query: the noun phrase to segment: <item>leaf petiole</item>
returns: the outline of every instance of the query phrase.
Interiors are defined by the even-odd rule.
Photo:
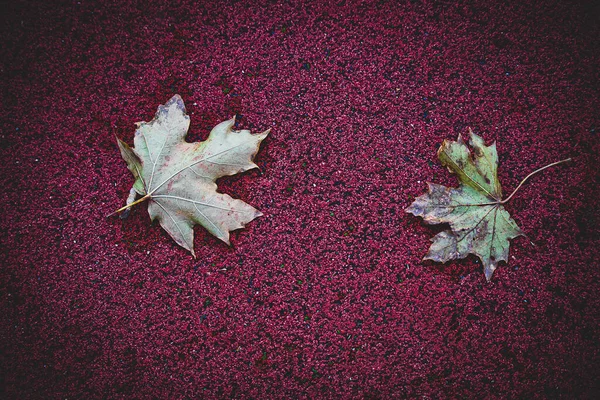
[[[111,214],[109,215],[113,215],[121,212],[134,206],[151,198],[151,196],[149,193],[141,198],[135,201],[120,208]]]
[[[527,180],[532,176],[550,167],[563,163],[572,161],[572,157],[567,159],[561,160],[557,162],[552,163],[538,169],[529,174],[522,180],[514,191],[505,199],[501,201],[485,203],[471,204],[466,204],[460,206],[464,207],[488,206],[498,205],[502,205],[508,202],[520,188],[525,182]]]
[[[508,202],[526,181],[532,176],[546,169],[559,164],[572,161],[572,158],[569,158],[562,160],[549,164],[534,171],[528,175],[523,179],[512,193],[505,199],[499,202],[500,204],[504,204]]]

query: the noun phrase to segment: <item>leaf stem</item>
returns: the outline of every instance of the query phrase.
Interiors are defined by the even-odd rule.
[[[523,179],[512,193],[505,199],[501,201],[500,200],[500,204],[504,204],[508,202],[526,181],[532,176],[550,167],[566,162],[568,162],[572,161],[572,158],[569,158],[562,160],[549,164],[534,171],[528,175]]]
[[[120,208],[111,214],[109,215],[113,215],[119,213],[136,205],[150,198],[151,196],[152,195],[148,194],[135,201]]]

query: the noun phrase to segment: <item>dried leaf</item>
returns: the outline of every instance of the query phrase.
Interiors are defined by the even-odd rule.
[[[471,254],[477,255],[483,263],[486,280],[490,280],[500,261],[508,262],[509,240],[524,234],[503,206],[501,186],[498,180],[497,173],[498,160],[495,143],[487,147],[481,138],[469,130],[472,153],[459,135],[458,141],[444,141],[438,152],[438,157],[444,166],[457,175],[460,183],[459,188],[449,188],[428,182],[429,189],[427,193],[417,198],[405,211],[423,218],[427,224],[449,223],[451,229],[442,232],[431,239],[433,243],[424,259],[440,262],[464,258]]]
[[[191,143],[185,141],[190,122],[180,95],[175,95],[164,105],[159,106],[153,121],[139,123],[134,138],[134,148],[129,147],[125,142],[118,140],[120,152],[135,180],[127,205],[117,211],[127,210],[132,206],[143,201],[148,201],[148,211],[152,220],[157,219],[161,225],[177,243],[195,255],[193,247],[193,228],[195,224],[200,224],[217,237],[229,245],[229,232],[240,228],[262,214],[251,206],[226,194],[217,193],[216,179],[258,167],[252,160],[259,148],[261,142],[270,131],[252,135],[249,130],[233,131],[234,119],[223,122],[214,127],[206,141]],[[136,194],[144,197],[135,201]]]

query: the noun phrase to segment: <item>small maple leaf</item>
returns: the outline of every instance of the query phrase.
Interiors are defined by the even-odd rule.
[[[466,258],[470,253],[476,255],[482,262],[486,279],[490,280],[500,261],[508,262],[509,240],[524,234],[503,206],[529,177],[542,170],[570,159],[560,161],[541,168],[528,175],[506,200],[502,200],[502,190],[497,175],[498,160],[495,142],[490,146],[486,146],[482,138],[475,134],[469,129],[470,138],[469,143],[473,150],[473,155],[459,134],[457,142],[445,140],[439,149],[437,155],[442,164],[458,177],[460,184],[458,188],[451,188],[428,182],[428,192],[417,198],[405,211],[421,217],[428,224],[449,223],[450,230],[443,231],[432,238],[432,244],[424,260],[431,260],[444,263],[450,260]]]
[[[151,220],[157,219],[161,225],[177,243],[195,255],[193,247],[193,228],[195,224],[200,224],[216,237],[229,244],[229,232],[236,229],[243,228],[245,224],[262,215],[259,211],[242,201],[217,192],[216,179],[258,167],[252,160],[259,148],[261,141],[268,135],[269,130],[259,134],[251,134],[249,130],[233,131],[234,118],[221,123],[214,127],[206,141],[191,143],[185,141],[190,122],[180,95],[175,95],[164,105],[159,106],[153,121],[137,123],[133,148],[117,138],[120,151],[135,179],[126,205],[116,212],[122,212],[143,201],[148,201],[148,210]],[[136,201],[137,194],[143,197]]]

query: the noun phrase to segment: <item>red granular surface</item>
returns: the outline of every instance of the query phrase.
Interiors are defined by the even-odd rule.
[[[180,2],[33,1],[4,4],[0,19],[2,92],[0,188],[1,263],[0,353],[3,399],[99,398],[257,398],[591,398],[598,394],[599,334],[599,140],[599,8],[576,1],[465,1],[457,2],[331,1],[308,5],[296,1]],[[249,203],[266,214],[233,234],[231,248],[196,227],[196,260],[150,220],[144,206],[138,206],[126,220],[105,217],[123,204],[133,180],[118,152],[115,135],[131,143],[137,121],[152,119],[157,107],[177,92],[183,97],[191,117],[190,141],[203,140],[213,125],[239,113],[241,127],[271,131],[256,159],[261,169],[219,181],[220,190]],[[443,139],[453,139],[469,127],[499,148],[501,183],[508,194],[527,173],[550,162],[573,156],[574,163],[553,168],[531,179],[506,207],[528,236],[512,241],[509,264],[502,264],[488,284],[476,257],[444,265],[420,261],[438,229],[402,211],[426,189],[426,180],[453,186],[457,181],[438,163],[435,153]]]

